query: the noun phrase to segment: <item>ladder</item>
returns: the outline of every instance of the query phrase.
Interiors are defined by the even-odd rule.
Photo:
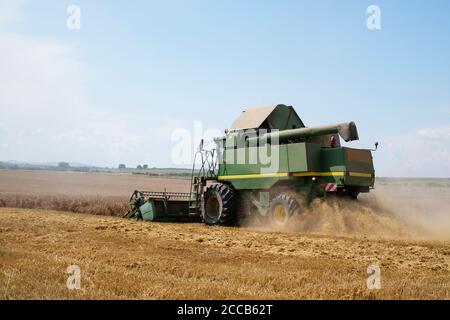
[[[189,207],[189,213],[193,215],[198,214],[201,210],[202,205],[204,188],[206,188],[208,180],[217,180],[217,162],[216,151],[215,149],[209,150],[205,150],[203,147],[203,138],[195,155],[191,174],[191,178],[190,195],[191,195]],[[200,167],[197,171],[195,167],[198,156],[201,163]]]

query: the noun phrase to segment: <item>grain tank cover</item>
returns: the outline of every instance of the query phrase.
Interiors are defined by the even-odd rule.
[[[288,106],[281,104],[258,108],[253,108],[243,111],[239,117],[235,121],[229,131],[234,131],[250,129],[265,129],[270,130],[274,129],[281,130],[301,128],[305,126],[292,106]]]

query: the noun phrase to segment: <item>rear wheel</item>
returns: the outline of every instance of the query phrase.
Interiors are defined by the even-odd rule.
[[[349,187],[346,192],[349,197],[354,200],[357,200],[358,198],[359,193],[360,193],[358,189]]]
[[[217,183],[209,186],[205,192],[204,196],[203,219],[205,224],[210,225],[233,226],[236,222],[236,200],[237,202],[236,192],[233,188],[225,184]]]
[[[276,227],[283,227],[287,226],[290,219],[299,208],[299,204],[295,198],[291,195],[287,194],[280,194],[274,198],[271,202],[270,211],[270,216],[272,224]]]

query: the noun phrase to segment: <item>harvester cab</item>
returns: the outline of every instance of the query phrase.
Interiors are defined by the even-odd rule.
[[[354,122],[315,127],[306,127],[292,106],[280,105],[245,110],[236,120],[223,136],[215,139],[217,149],[210,151],[203,150],[203,142],[197,153],[200,164],[199,169],[193,164],[190,193],[164,193],[135,191],[130,201],[131,211],[127,213],[127,217],[155,221],[172,220],[200,220],[209,225],[234,225],[249,216],[256,216],[264,220],[268,220],[276,226],[285,226],[295,213],[300,213],[314,198],[335,195],[346,196],[356,199],[359,193],[367,192],[374,187],[375,177],[371,150],[350,148],[341,146],[340,138],[347,142],[360,139]]]

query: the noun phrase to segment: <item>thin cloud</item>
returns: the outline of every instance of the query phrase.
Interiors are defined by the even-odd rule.
[[[0,114],[0,153],[2,160],[11,159],[40,162],[67,160],[102,165],[116,165],[120,162],[137,163],[145,161],[160,165],[170,162],[170,132],[183,123],[180,121],[169,119],[153,119],[139,115],[99,111],[89,100],[85,89],[89,84],[89,73],[87,68],[75,58],[75,53],[70,46],[52,41],[44,40],[12,32],[0,31]],[[7,15],[2,11],[2,24],[17,20],[12,17],[20,15],[10,8]],[[150,152],[159,148],[159,152]]]
[[[384,176],[434,177],[450,177],[450,125],[445,126],[440,126],[424,128],[415,131],[394,136],[386,137],[383,142],[382,147],[376,154],[376,166],[381,169],[379,173]]]
[[[21,9],[26,1],[23,0],[1,0],[0,3],[0,28],[3,27],[8,26],[16,22],[18,22],[22,20]]]

